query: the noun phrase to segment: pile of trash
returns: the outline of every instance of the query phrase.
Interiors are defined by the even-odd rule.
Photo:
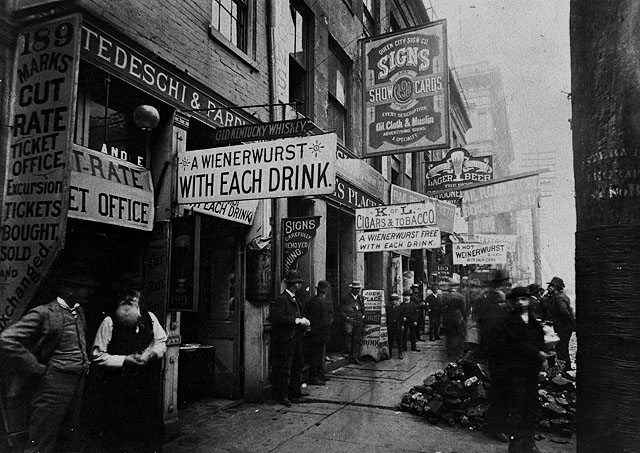
[[[488,408],[487,390],[491,384],[487,369],[482,363],[463,358],[456,363],[449,363],[444,370],[440,369],[425,379],[422,385],[415,386],[407,393],[403,394],[399,409],[425,417],[430,423],[441,423],[473,429],[482,429],[486,428],[485,415]],[[541,430],[545,430],[566,437],[571,437],[575,431],[576,401],[575,375],[561,372],[560,366],[556,365],[542,374],[539,385],[538,394],[539,405],[536,411],[536,422]]]

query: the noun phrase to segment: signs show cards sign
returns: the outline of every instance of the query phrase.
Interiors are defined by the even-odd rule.
[[[80,16],[72,15],[45,22],[23,29],[17,37],[14,67],[10,123],[7,152],[3,153],[5,174],[0,222],[0,331],[20,317],[64,244],[69,190],[69,150],[73,130],[79,57]]]
[[[431,227],[397,229],[387,229],[380,231],[356,231],[356,243],[358,252],[375,252],[406,249],[430,249],[439,248],[441,244],[440,231],[438,227],[431,226]]]
[[[507,260],[507,247],[505,243],[493,243],[489,244],[483,243],[453,243],[453,265],[483,264],[504,264]]]
[[[148,231],[153,229],[155,208],[151,174],[147,169],[100,152],[74,145],[71,158],[71,177],[69,207],[69,217]]]
[[[446,21],[442,20],[427,25],[373,37],[362,40],[363,70],[363,148],[366,157],[412,152],[426,149],[447,148],[449,144],[449,92],[446,27]]]
[[[370,208],[356,209],[356,230],[362,230],[427,226],[436,224],[436,215],[435,204],[430,202],[426,202],[397,205],[383,206]]]
[[[335,133],[303,137],[299,137],[218,148],[181,152],[178,156],[178,203],[184,204],[242,200],[330,194],[335,191],[335,161],[337,141]]]

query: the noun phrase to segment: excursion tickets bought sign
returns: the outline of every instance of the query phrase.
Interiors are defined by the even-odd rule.
[[[356,209],[356,230],[364,230],[409,227],[416,227],[432,225],[436,225],[436,212],[434,203],[425,201],[417,203],[373,207],[369,208]]]
[[[178,203],[183,204],[301,196],[308,196],[330,194],[334,192],[335,178],[336,134],[324,134],[314,136],[298,137],[226,147],[183,152],[178,154]]]
[[[433,226],[431,227],[395,229],[388,229],[381,231],[358,231],[356,236],[357,252],[374,252],[409,249],[428,249],[439,248],[441,244],[440,235],[440,228]]]

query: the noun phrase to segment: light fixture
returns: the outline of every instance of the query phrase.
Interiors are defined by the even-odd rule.
[[[154,130],[158,125],[160,121],[160,115],[158,111],[155,107],[148,105],[139,105],[134,109],[133,116],[134,121],[137,126],[142,130],[148,132]]]

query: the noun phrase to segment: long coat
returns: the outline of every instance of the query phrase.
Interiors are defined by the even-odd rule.
[[[301,333],[304,329],[295,323],[295,319],[302,317],[301,303],[295,299],[286,291],[277,296],[274,303],[273,311],[271,317],[273,325],[273,339],[277,341],[288,341],[293,339],[295,335]]]
[[[343,321],[347,324],[360,328],[364,325],[364,305],[362,301],[362,298],[359,294],[356,299],[350,294],[343,297],[340,311]]]
[[[26,382],[31,381],[33,377],[43,375],[50,358],[61,339],[63,328],[63,309],[56,299],[46,304],[35,307],[14,324],[5,329],[0,335],[0,374],[8,380],[10,393],[14,394],[18,392]],[[80,329],[79,336],[80,348],[86,351],[85,326],[85,314],[79,306],[76,310],[80,322],[78,324]]]
[[[328,341],[330,336],[333,319],[333,303],[324,295],[316,295],[310,299],[305,308],[305,314],[311,325],[311,329],[309,337],[309,341],[323,343]]]
[[[548,318],[553,322],[554,330],[559,333],[571,332],[575,330],[576,322],[572,307],[571,307],[569,298],[563,293],[557,293],[547,299],[546,303],[547,303]]]

